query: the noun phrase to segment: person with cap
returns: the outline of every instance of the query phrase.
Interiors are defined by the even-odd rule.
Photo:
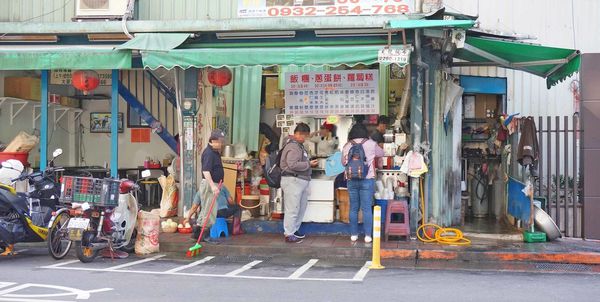
[[[192,215],[197,211],[199,206],[202,206],[194,227],[193,237],[198,237],[200,232],[200,227],[208,216],[209,221],[206,226],[213,226],[219,211],[228,209],[227,217],[233,215],[234,234],[239,233],[241,226],[241,210],[234,208],[238,205],[233,205],[230,197],[225,193],[221,194],[218,184],[224,180],[224,170],[220,154],[224,141],[225,135],[221,130],[217,129],[211,132],[208,145],[203,152],[201,157],[202,173],[204,178],[201,182],[197,196],[191,210],[188,213],[184,222],[188,222]],[[210,207],[210,203],[216,194],[228,202],[221,202],[220,206],[214,207],[212,213],[208,213]]]
[[[321,126],[319,131],[312,134],[310,140],[310,142],[317,144],[317,156],[328,156],[334,153],[338,147],[339,141],[335,134],[335,125],[325,122]]]
[[[385,141],[384,136],[385,133],[389,124],[389,119],[388,117],[384,115],[380,115],[378,118],[378,123],[375,131],[372,133],[370,138],[374,141],[381,147],[383,148],[383,145]]]

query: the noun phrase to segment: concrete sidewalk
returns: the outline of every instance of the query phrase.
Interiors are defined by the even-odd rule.
[[[561,239],[553,242],[543,243],[529,243],[481,238],[470,238],[474,242],[469,246],[453,246],[434,244],[426,244],[416,241],[396,241],[382,242],[381,256],[383,259],[413,261],[424,260],[489,261],[548,262],[552,263],[583,264],[600,265],[600,243],[573,239]],[[248,234],[226,238],[220,238],[220,244],[204,243],[203,253],[212,255],[273,257],[282,255],[289,256],[327,258],[347,258],[368,260],[371,256],[371,245],[362,242],[352,243],[348,236],[331,236],[309,235],[301,244],[289,244],[284,242],[282,235],[274,234]],[[189,234],[167,233],[160,233],[160,248],[162,253],[166,253],[183,256],[188,248],[195,244]]]

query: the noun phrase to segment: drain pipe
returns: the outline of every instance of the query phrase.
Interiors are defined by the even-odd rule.
[[[428,143],[429,141],[429,108],[428,110],[430,79],[430,75],[429,73],[430,69],[429,65],[422,61],[422,57],[421,52],[422,43],[421,38],[422,30],[416,28],[415,33],[415,53],[417,58],[416,62],[417,66],[420,71],[424,71],[424,83],[422,97],[422,105],[423,111],[422,110],[423,119],[423,130],[422,141]]]

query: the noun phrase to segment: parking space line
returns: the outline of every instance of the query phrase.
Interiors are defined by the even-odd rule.
[[[301,267],[296,270],[293,274],[288,277],[290,279],[297,279],[303,274],[307,271],[319,261],[318,259],[310,259],[308,262]]]
[[[367,261],[363,266],[356,274],[353,279],[353,280],[358,281],[363,281],[369,271],[369,267],[370,267],[372,262],[371,261]]]
[[[165,273],[173,273],[177,272],[196,266],[207,262],[215,258],[214,256],[208,256],[202,259],[183,266],[177,267],[173,269],[165,271]]]
[[[234,276],[238,275],[243,272],[248,270],[262,262],[263,261],[257,260],[255,261],[254,261],[245,265],[239,269],[238,269],[226,274],[226,276]]]
[[[127,267],[133,266],[139,264],[156,260],[165,256],[167,255],[161,254],[163,255],[152,256],[154,257],[147,258],[140,260],[127,263],[103,269],[105,271],[112,271]]]
[[[79,260],[68,260],[70,261],[66,261],[60,262],[52,265],[41,267],[44,268],[56,268],[71,264],[73,263],[80,262]]]

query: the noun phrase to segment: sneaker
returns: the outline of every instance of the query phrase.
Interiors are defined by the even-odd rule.
[[[372,237],[370,236],[365,236],[364,240],[366,244],[367,243],[371,243],[372,241]]]
[[[301,231],[296,231],[294,234],[294,236],[300,239],[304,239],[306,236],[305,234],[300,232]]]
[[[301,243],[303,240],[294,235],[290,235],[285,237],[285,242],[290,243]]]
[[[351,239],[352,242],[356,242],[358,240],[358,236],[356,235],[352,235],[350,239]]]

